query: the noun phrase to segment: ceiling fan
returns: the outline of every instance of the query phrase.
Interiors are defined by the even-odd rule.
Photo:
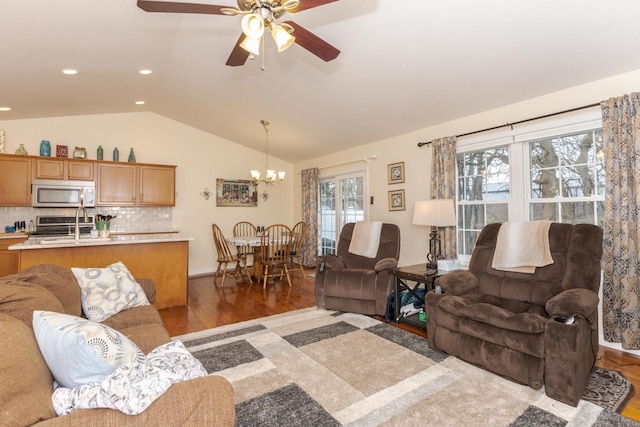
[[[314,34],[292,21],[285,21],[280,24],[277,20],[286,13],[295,13],[334,2],[339,0],[237,0],[238,8],[205,4],[171,2],[159,1],[137,0],[137,6],[143,10],[149,12],[180,13],[223,15],[231,16],[244,15],[241,22],[242,32],[225,65],[230,66],[243,66],[250,54],[258,55],[263,34],[266,29],[270,32],[280,52],[284,51],[294,43],[299,45],[326,62],[333,60],[340,54],[339,50]]]

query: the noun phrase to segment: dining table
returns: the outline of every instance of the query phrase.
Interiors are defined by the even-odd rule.
[[[226,238],[228,244],[235,246],[249,246],[253,247],[254,257],[250,272],[251,277],[259,280],[261,273],[261,264],[258,260],[261,249],[261,242],[262,238],[259,234],[254,236],[235,236]]]
[[[261,274],[262,266],[259,260],[260,252],[261,252],[262,236],[260,235],[256,235],[254,236],[239,236],[227,237],[226,240],[229,245],[238,246],[249,246],[253,247],[254,257],[253,264],[249,273],[251,277],[259,280],[261,278]]]

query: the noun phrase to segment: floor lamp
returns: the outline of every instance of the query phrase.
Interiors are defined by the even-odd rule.
[[[456,222],[455,208],[453,199],[432,199],[424,201],[416,201],[414,209],[413,224],[431,226],[431,231],[429,235],[429,252],[427,255],[427,269],[437,269],[437,259],[443,259],[441,248],[441,242],[438,230],[438,227],[455,226]]]

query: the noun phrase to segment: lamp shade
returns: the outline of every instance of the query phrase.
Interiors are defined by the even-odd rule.
[[[241,48],[254,55],[259,55],[260,53],[260,43],[261,39],[260,38],[256,39],[248,37],[245,37],[243,41],[239,45]]]
[[[264,22],[263,18],[259,15],[255,14],[248,14],[243,17],[241,22],[241,26],[242,30],[247,37],[254,39],[258,39],[263,36],[264,30]]]
[[[417,201],[414,208],[413,223],[415,225],[423,225],[439,227],[450,226],[456,225],[456,219],[454,201],[453,199],[430,199],[432,200]]]
[[[271,34],[277,46],[279,52],[283,52],[293,44],[296,38],[290,34],[282,25],[276,24],[271,27]]]

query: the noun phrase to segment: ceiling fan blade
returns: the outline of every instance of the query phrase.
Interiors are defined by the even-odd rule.
[[[226,63],[227,66],[240,66],[244,65],[246,61],[250,54],[250,53],[241,47],[240,45],[246,36],[242,32],[230,55]]]
[[[339,50],[314,34],[297,24],[291,21],[285,21],[284,24],[288,24],[294,29],[295,43],[306,49],[326,62],[333,60],[340,54],[340,50]]]
[[[337,0],[300,0],[300,4],[297,8],[291,9],[288,10],[288,12],[294,13],[313,8],[334,2],[339,1]]]
[[[229,7],[203,4],[185,3],[157,1],[137,0],[137,6],[143,10],[149,12],[183,13],[208,14],[223,15],[222,9],[230,9]]]

